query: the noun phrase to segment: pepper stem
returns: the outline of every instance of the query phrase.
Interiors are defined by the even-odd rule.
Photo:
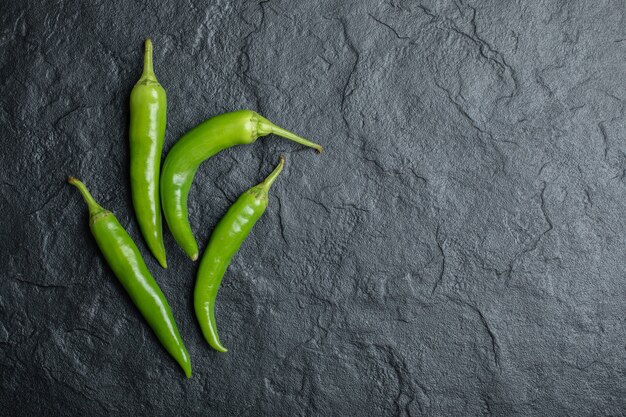
[[[272,133],[276,135],[290,140],[308,147],[314,148],[318,153],[323,153],[323,147],[318,144],[301,137],[291,132],[276,125],[267,119],[259,115],[258,118],[258,124],[257,128],[260,136],[266,135]]]
[[[90,216],[97,214],[100,212],[105,211],[95,200],[92,196],[83,182],[74,177],[69,176],[68,179],[68,183],[76,187],[80,192],[82,196],[88,207]]]
[[[153,66],[153,46],[151,40],[147,38],[144,45],[144,65],[142,74],[141,79],[155,80],[156,82],[156,77],[154,73]]]
[[[269,189],[275,181],[282,170],[284,166],[285,162],[285,158],[284,155],[280,155],[280,161],[278,165],[276,167],[259,186],[265,191],[269,191]]]

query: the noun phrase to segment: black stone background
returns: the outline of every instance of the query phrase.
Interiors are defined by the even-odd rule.
[[[0,6],[1,245],[3,269],[0,285],[0,410],[1,415],[422,416],[614,416],[626,414],[626,123],[626,29],[624,1],[258,1],[1,1]],[[285,152],[288,165],[272,191],[269,209],[231,264],[218,299],[218,321],[228,354],[216,353],[203,341],[191,307],[196,268],[166,233],[169,270],[162,270],[148,252],[139,232],[130,202],[127,133],[129,92],[141,73],[143,38],[154,39],[156,74],[170,97],[165,151],[186,131],[212,115],[243,108],[255,109],[280,125],[325,145],[322,155],[273,136],[223,152],[201,167],[189,197],[192,224],[202,248],[219,218],[241,192],[263,179]],[[102,259],[88,229],[86,208],[77,191],[64,182],[69,174],[80,177],[133,235],[170,303],[193,361],[193,377],[189,381],[162,349]]]

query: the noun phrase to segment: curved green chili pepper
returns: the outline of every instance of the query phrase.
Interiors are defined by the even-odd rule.
[[[130,127],[129,131],[131,164],[130,169],[132,200],[141,231],[150,250],[163,268],[167,268],[166,258],[162,232],[162,223],[159,193],[159,182],[160,164],[166,124],[166,110],[167,104],[165,91],[158,82],[153,71],[152,54],[152,44],[150,39],[146,39],[145,44],[143,73],[131,92],[130,99]]]
[[[216,226],[200,263],[194,293],[194,308],[203,334],[208,343],[216,350],[222,352],[228,351],[220,342],[217,330],[214,311],[216,298],[219,287],[230,261],[250,232],[254,225],[264,212],[268,204],[268,191],[283,168],[285,158],[281,156],[280,163],[268,177],[261,183],[245,192],[236,200]]]
[[[200,164],[210,157],[227,148],[232,146],[252,143],[258,138],[272,133],[322,152],[323,148],[319,145],[298,136],[275,125],[265,118],[250,110],[243,110],[220,115],[207,120],[186,133],[171,149],[164,162],[161,179],[161,197],[164,214],[170,230],[175,239],[194,262],[198,257],[198,247],[189,222],[187,201],[189,192],[195,174]]]
[[[99,205],[93,198],[84,184],[76,178],[70,177],[67,182],[78,188],[88,206],[90,218],[89,222],[91,231],[107,262],[121,283],[164,347],[183,369],[188,379],[191,375],[191,367],[190,358],[181,338],[169,306],[161,290],[147,268],[136,245],[112,213]]]

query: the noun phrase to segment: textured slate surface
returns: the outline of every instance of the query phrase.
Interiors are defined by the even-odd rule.
[[[624,1],[432,2],[389,1],[135,2],[4,1],[0,3],[0,81],[2,256],[4,266],[0,283],[0,408],[5,415],[105,415],[322,416],[375,415],[613,416],[626,414],[626,143],[625,104],[626,28]],[[328,151],[321,156],[276,137],[263,138],[252,146],[225,151],[200,168],[190,199],[192,225],[203,247],[215,223],[240,193],[262,179],[285,152],[288,166],[272,191],[270,207],[230,267],[219,297],[218,320],[229,354],[216,354],[204,343],[192,312],[191,297],[196,268],[167,234],[169,270],[161,270],[148,253],[133,215],[129,193],[127,129],[129,93],[141,70],[142,40],[149,35],[155,42],[155,72],[170,96],[166,150],[186,131],[211,115],[242,108],[253,108],[278,124],[323,144]],[[111,209],[134,237],[171,304],[193,361],[193,377],[189,382],[157,342],[102,259],[88,230],[86,209],[77,192],[63,182],[70,173],[83,179],[105,207]]]

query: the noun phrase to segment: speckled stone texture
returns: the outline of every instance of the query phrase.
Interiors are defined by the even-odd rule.
[[[626,25],[624,1],[287,1],[40,1],[0,1],[1,248],[0,311],[0,408],[2,415],[273,416],[626,416]],[[129,193],[128,93],[142,71],[142,40],[150,35],[155,45],[155,71],[169,98],[166,152],[183,133],[211,115],[243,108],[254,109],[280,125],[326,146],[322,155],[274,136],[222,152],[201,167],[190,195],[191,222],[202,248],[215,224],[241,192],[263,179],[284,152],[288,165],[271,192],[269,209],[230,266],[218,298],[217,319],[228,354],[215,353],[203,340],[193,314],[192,295],[196,269],[166,232],[169,270],[160,269],[140,236]],[[170,303],[192,358],[193,378],[188,381],[147,327],[101,257],[89,232],[86,208],[77,191],[64,183],[68,174],[83,178],[101,204],[113,211],[138,244]]]

